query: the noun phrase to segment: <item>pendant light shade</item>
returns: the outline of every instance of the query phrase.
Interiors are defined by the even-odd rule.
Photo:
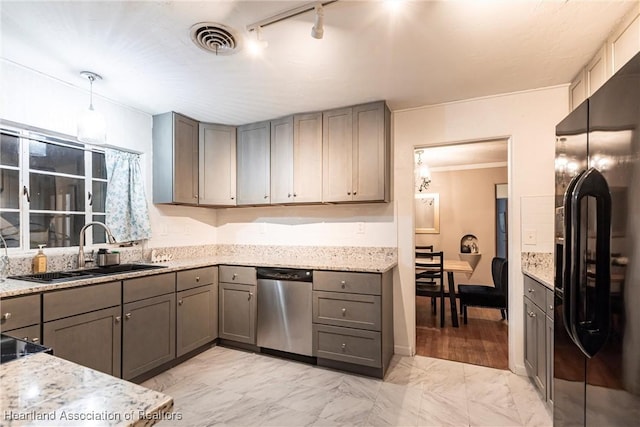
[[[106,123],[104,118],[101,113],[95,111],[92,102],[92,89],[94,81],[102,79],[101,76],[95,73],[87,71],[79,73],[90,81],[90,103],[88,108],[82,112],[78,118],[77,127],[77,138],[79,141],[93,144],[104,144],[106,141]]]

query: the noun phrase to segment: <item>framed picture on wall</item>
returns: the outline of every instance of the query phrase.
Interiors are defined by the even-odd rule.
[[[439,207],[439,193],[425,193],[423,194],[415,194],[415,224],[416,228],[415,232],[419,234],[440,234]]]

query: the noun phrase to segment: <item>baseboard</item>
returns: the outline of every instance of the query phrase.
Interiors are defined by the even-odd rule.
[[[402,356],[407,356],[411,357],[415,355],[415,350],[413,347],[409,346],[394,345],[394,354]]]
[[[518,364],[516,365],[515,365],[513,370],[511,371],[514,373],[521,376],[527,376],[527,372],[525,366],[523,365]]]

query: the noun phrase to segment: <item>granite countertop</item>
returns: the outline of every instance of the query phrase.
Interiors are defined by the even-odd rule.
[[[0,284],[0,298],[22,295],[33,293],[115,281],[195,268],[214,265],[239,265],[261,267],[276,267],[305,268],[323,270],[383,273],[389,271],[397,265],[397,260],[368,259],[360,257],[351,259],[334,257],[304,258],[294,258],[248,254],[238,254],[236,255],[222,255],[183,259],[155,264],[166,268],[130,272],[55,283],[38,283],[20,280],[8,279]]]
[[[150,426],[162,420],[171,420],[178,421],[181,417],[181,413],[172,413],[173,399],[169,396],[44,353],[39,353],[0,365],[0,382],[2,386],[0,393],[1,426],[45,425],[50,426],[81,425],[104,426]]]
[[[554,289],[554,262],[552,253],[543,253],[523,252],[521,255],[522,272],[552,290]]]

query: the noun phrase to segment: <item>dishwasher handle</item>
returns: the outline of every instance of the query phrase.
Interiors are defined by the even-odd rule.
[[[292,281],[301,282],[313,282],[313,270],[285,268],[257,268],[257,279]]]

